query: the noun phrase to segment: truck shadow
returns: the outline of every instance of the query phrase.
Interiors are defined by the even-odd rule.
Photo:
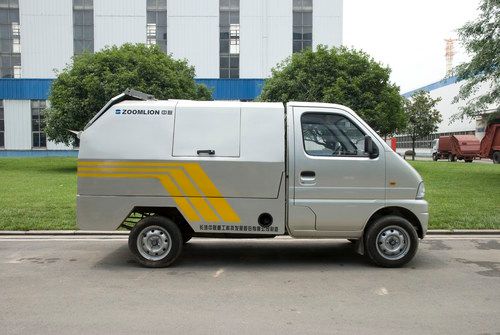
[[[261,241],[246,241],[215,239],[211,241],[194,239],[183,246],[183,251],[179,258],[171,268],[184,269],[200,269],[218,267],[244,268],[249,269],[256,267],[260,268],[287,269],[302,268],[306,266],[311,266],[315,267],[323,265],[358,267],[365,267],[370,265],[366,258],[356,253],[352,244],[346,241],[338,240],[299,241],[295,240],[287,241],[275,241],[271,240]],[[116,249],[98,262],[95,266],[101,268],[113,268],[117,267],[142,268],[125,245]]]
[[[349,266],[362,264],[364,267],[367,263],[364,257],[356,253],[351,243],[335,241],[290,241],[277,243],[271,240],[263,242],[253,243],[249,242],[243,243],[225,241],[205,243],[187,243],[177,265],[198,268],[220,266],[226,266],[247,268],[252,266],[277,268],[284,267],[288,268],[308,266],[327,265]]]
[[[183,251],[176,263],[167,269],[188,270],[202,270],[218,268],[236,268],[248,270],[256,269],[261,270],[295,271],[301,269],[321,269],[326,266],[330,267],[356,270],[378,267],[369,262],[367,258],[356,253],[352,243],[342,240],[298,240],[278,241],[271,239],[267,240],[243,241],[232,239],[199,240],[195,238],[184,245]],[[101,259],[94,267],[103,269],[114,270],[118,268],[125,269],[146,269],[138,263],[130,252],[127,245],[122,245]],[[424,249],[420,249],[415,258],[402,269],[438,269],[446,266],[445,261]]]

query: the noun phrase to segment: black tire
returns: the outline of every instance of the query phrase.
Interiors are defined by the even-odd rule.
[[[492,160],[494,164],[500,164],[500,151],[495,151],[492,156]]]
[[[416,231],[412,224],[407,220],[398,216],[386,216],[379,219],[369,226],[365,232],[364,238],[365,248],[365,253],[372,262],[378,266],[390,268],[403,266],[413,258],[418,248],[419,239]],[[385,254],[382,250],[387,246],[396,248],[394,256],[387,249]],[[398,241],[394,245],[390,244],[396,240]]]
[[[472,163],[473,161],[473,159],[465,159],[465,162],[468,163]]]
[[[457,157],[455,155],[451,154],[448,156],[449,163],[450,162],[455,162],[457,161]]]
[[[435,154],[432,154],[432,160],[434,161],[438,161],[438,157],[437,154],[433,153]]]
[[[154,268],[158,268],[170,266],[178,257],[181,253],[183,245],[183,237],[179,228],[174,222],[167,218],[160,216],[150,216],[141,220],[134,226],[129,235],[128,245],[130,250],[137,260],[144,266]],[[143,249],[138,249],[141,242],[144,247]],[[161,249],[155,254],[156,248],[165,247]],[[150,238],[146,238],[146,234],[150,234]],[[146,250],[149,246],[151,250]],[[152,241],[156,242],[153,245]],[[145,255],[149,257],[146,259]],[[138,239],[143,239],[142,241]]]

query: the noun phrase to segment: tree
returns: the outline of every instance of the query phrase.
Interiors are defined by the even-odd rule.
[[[417,139],[427,136],[437,131],[438,125],[442,120],[440,113],[435,107],[437,103],[442,99],[440,98],[433,99],[427,91],[418,91],[409,99],[405,100],[405,110],[408,122],[406,132],[411,137],[412,143],[412,160],[415,160],[415,143]]]
[[[57,77],[53,83],[49,97],[50,107],[45,113],[46,124],[44,129],[49,139],[69,145],[74,144],[77,138],[67,130],[82,130],[85,125],[106,103],[109,99],[121,93],[128,87],[154,95],[158,99],[188,99],[207,100],[211,99],[211,92],[205,86],[196,84],[194,80],[195,70],[184,60],[176,60],[163,52],[156,46],[146,46],[142,44],[125,44],[119,47],[114,46],[95,53],[85,53],[73,58],[73,64],[66,67]]]
[[[500,0],[482,0],[480,7],[479,5],[480,14],[477,20],[466,24],[458,30],[459,39],[467,52],[472,56],[470,61],[460,65],[456,68],[457,80],[466,80],[460,89],[459,93],[454,100],[455,103],[461,100],[469,100],[465,106],[460,108],[458,113],[454,115],[454,119],[468,117],[472,118],[477,116],[477,114],[487,109],[492,105],[496,106],[496,115],[498,116],[500,112]],[[486,93],[480,96],[476,96],[478,89],[483,85],[487,85],[488,89]]]
[[[364,52],[344,47],[330,49],[319,45],[316,51],[307,49],[288,58],[273,69],[271,78],[266,80],[260,97],[261,101],[279,101],[285,103],[292,100],[299,101],[315,101],[342,104],[352,108],[373,128],[380,134],[384,136],[394,133],[398,129],[404,128],[406,122],[404,117],[403,100],[399,92],[399,87],[389,81],[391,69],[384,67]]]

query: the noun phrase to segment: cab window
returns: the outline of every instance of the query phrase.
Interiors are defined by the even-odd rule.
[[[330,113],[304,113],[301,117],[301,121],[304,149],[307,154],[313,156],[365,156],[364,151],[364,140],[365,134],[351,121],[343,115]]]

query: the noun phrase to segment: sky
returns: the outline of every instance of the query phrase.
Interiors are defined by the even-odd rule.
[[[389,66],[392,70],[391,80],[401,87],[401,94],[443,79],[446,72],[445,49],[445,38],[457,38],[456,29],[468,21],[474,20],[478,14],[479,0],[344,0],[343,29],[343,45],[363,50],[368,53],[377,61]],[[453,61],[454,66],[467,60],[468,56],[460,45],[459,41],[455,41],[455,53]]]

